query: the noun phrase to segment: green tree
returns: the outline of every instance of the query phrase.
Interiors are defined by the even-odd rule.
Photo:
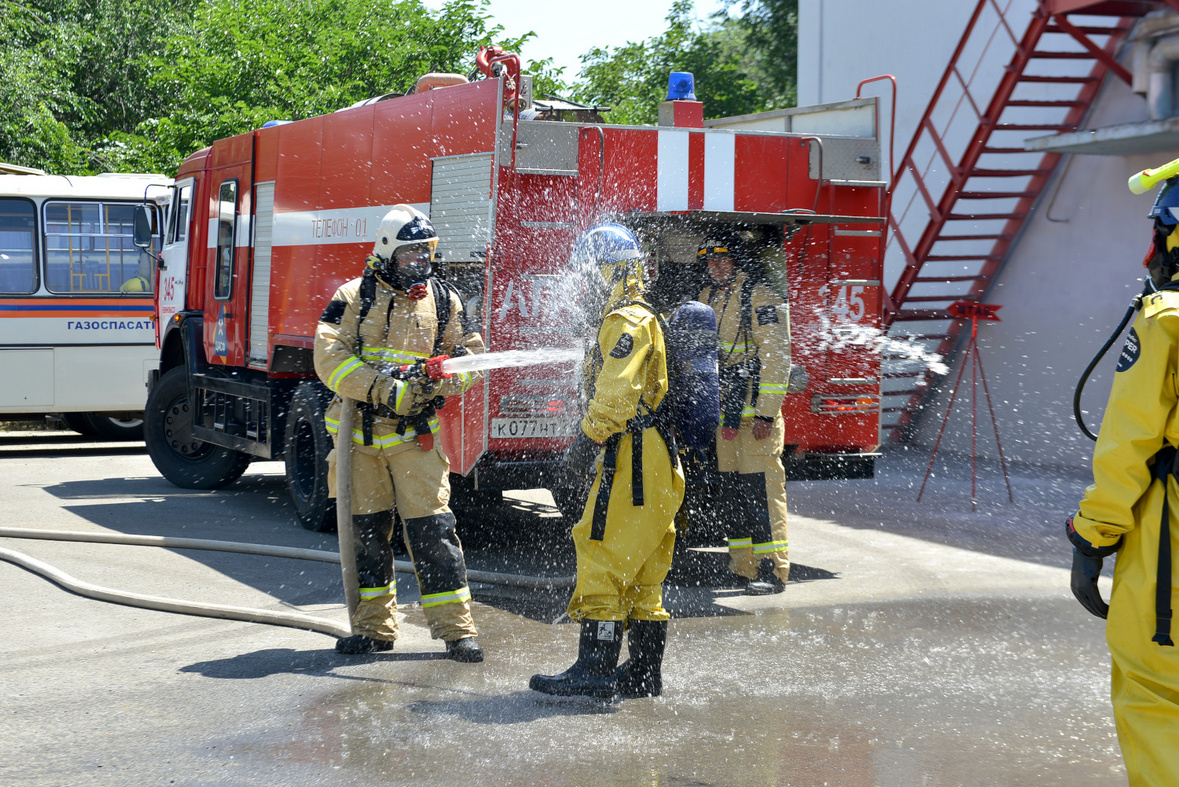
[[[435,14],[415,0],[218,0],[201,5],[190,29],[171,37],[163,54],[151,60],[149,83],[173,100],[165,111],[140,123],[133,134],[114,133],[109,140],[121,150],[123,163],[165,172],[174,172],[183,157],[219,138],[246,132],[272,119],[301,119],[330,112],[377,95],[407,92],[419,76],[430,71],[469,72],[479,45],[498,43],[511,50],[528,38],[500,40],[501,28],[488,26],[486,0],[452,0]]]
[[[789,105],[793,102],[794,86],[792,77],[787,90],[768,84],[770,77],[759,52],[751,51],[753,32],[761,34],[767,29],[763,23],[730,16],[727,11],[716,12],[702,29],[696,29],[692,0],[676,0],[667,16],[668,28],[664,33],[641,42],[631,42],[613,49],[595,48],[582,57],[581,81],[572,87],[573,97],[582,102],[613,107],[608,119],[615,123],[649,124],[657,122],[658,104],[665,98],[668,78],[671,71],[688,71],[694,74],[696,94],[704,101],[706,117],[718,117],[749,113]],[[747,0],[744,9],[747,14],[760,11],[760,3]]]
[[[793,106],[796,102],[798,27],[798,0],[741,0],[742,14],[735,19],[735,25],[743,34],[749,58],[748,71],[765,91],[773,96],[773,103],[779,106]]]
[[[35,9],[23,3],[4,0],[0,5],[0,161],[55,171],[85,171],[88,158],[84,144],[80,144],[61,117],[85,117],[93,107],[72,92],[69,69],[53,58],[52,22]]]

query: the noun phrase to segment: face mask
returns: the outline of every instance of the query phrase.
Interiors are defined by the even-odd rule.
[[[431,274],[431,254],[428,248],[403,247],[395,252],[395,257],[397,269],[400,278],[407,286],[425,281]]]

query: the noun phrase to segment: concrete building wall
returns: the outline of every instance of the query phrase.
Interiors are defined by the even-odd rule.
[[[1179,156],[1178,150],[1142,156],[1068,155],[1061,162],[986,300],[1002,306],[999,323],[980,323],[978,344],[1006,456],[1011,461],[1083,467],[1089,463],[1093,444],[1081,434],[1072,417],[1073,391],[1082,371],[1116,325],[1134,294],[1141,290],[1142,259],[1152,233],[1146,217],[1154,195],[1133,196],[1125,186],[1128,175]],[[970,1],[912,0],[864,3],[853,0],[800,0],[799,103],[836,100],[853,94],[860,79],[880,73],[893,73],[898,79],[897,156],[907,145],[975,6]],[[1148,119],[1145,100],[1119,80],[1108,78],[1085,125],[1094,128]],[[914,435],[915,444],[930,449],[937,437],[964,354],[960,352],[949,374],[942,379]],[[942,450],[971,451],[971,370],[967,368],[942,443]],[[1088,384],[1083,402],[1090,430],[1097,430],[1109,389],[1119,341]],[[997,452],[980,382],[977,414],[978,454],[994,458]],[[1023,34],[1024,15],[1035,4],[1015,0],[1010,18],[1015,35]],[[890,291],[900,273],[891,255],[885,283]]]

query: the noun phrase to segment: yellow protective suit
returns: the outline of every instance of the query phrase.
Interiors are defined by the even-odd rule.
[[[1179,783],[1179,650],[1152,642],[1156,625],[1155,606],[1161,518],[1164,495],[1168,496],[1171,552],[1179,556],[1179,489],[1173,476],[1167,476],[1166,486],[1152,478],[1151,460],[1166,445],[1179,447],[1179,292],[1165,291],[1148,296],[1135,320],[1120,359],[1093,458],[1094,483],[1088,487],[1073,522],[1077,533],[1097,548],[1112,546],[1123,539],[1116,561],[1106,635],[1112,659],[1112,697],[1118,734],[1131,786],[1171,787]],[[1169,577],[1170,588],[1176,587],[1176,577]]]
[[[749,281],[745,271],[738,271],[728,286],[710,285],[702,291],[699,300],[711,306],[717,314],[721,371],[721,401],[741,401],[739,432],[733,440],[724,439],[724,420],[717,432],[716,441],[722,503],[736,510],[721,510],[729,525],[728,540],[731,571],[747,579],[756,579],[761,559],[770,559],[775,577],[786,583],[789,573],[785,473],[781,458],[785,428],[781,410],[790,375],[791,351],[788,304],[766,283]],[[753,435],[753,422],[758,417],[771,422],[770,436],[758,441]]]
[[[460,394],[477,381],[478,373],[452,375],[425,393],[389,375],[392,368],[433,356],[439,317],[432,286],[424,299],[415,302],[377,277],[373,302],[361,322],[361,278],[346,283],[338,289],[317,324],[314,359],[318,377],[337,395],[326,413],[326,424],[339,446],[338,424],[344,395],[358,402],[352,438],[352,512],[357,531],[357,564],[360,577],[360,601],[352,621],[353,633],[390,641],[397,639],[396,589],[391,546],[395,507],[405,523],[405,536],[417,574],[425,613],[433,638],[451,641],[477,635],[471,616],[464,558],[449,505],[449,462],[437,441],[428,451],[419,446],[415,427],[386,409],[365,416],[365,405],[382,406],[415,416],[432,397]],[[465,329],[462,300],[454,293],[444,289],[450,301],[450,315],[438,350],[451,355],[457,346],[476,354],[485,350],[479,333]],[[328,455],[330,496],[336,497],[336,450]],[[437,415],[427,419],[432,433],[438,430]]]
[[[684,496],[684,475],[678,457],[671,455],[658,429],[648,423],[669,389],[664,335],[656,317],[646,307],[626,304],[641,297],[636,278],[631,277],[617,286],[598,334],[596,352],[589,353],[584,374],[589,407],[580,428],[593,441],[604,444],[583,515],[572,531],[577,557],[577,582],[567,611],[573,620],[623,621],[627,619],[664,622],[670,617],[662,604],[662,584],[671,565],[675,537],[674,518]],[[635,468],[641,468],[642,505],[635,505]],[[634,462],[636,437],[641,444],[641,465]]]

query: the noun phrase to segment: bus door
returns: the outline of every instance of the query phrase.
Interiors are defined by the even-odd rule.
[[[158,268],[157,290],[159,307],[156,335],[158,347],[162,330],[175,313],[184,309],[188,266],[188,241],[192,195],[195,181],[189,177],[174,184],[168,221],[164,231],[164,238]]]

